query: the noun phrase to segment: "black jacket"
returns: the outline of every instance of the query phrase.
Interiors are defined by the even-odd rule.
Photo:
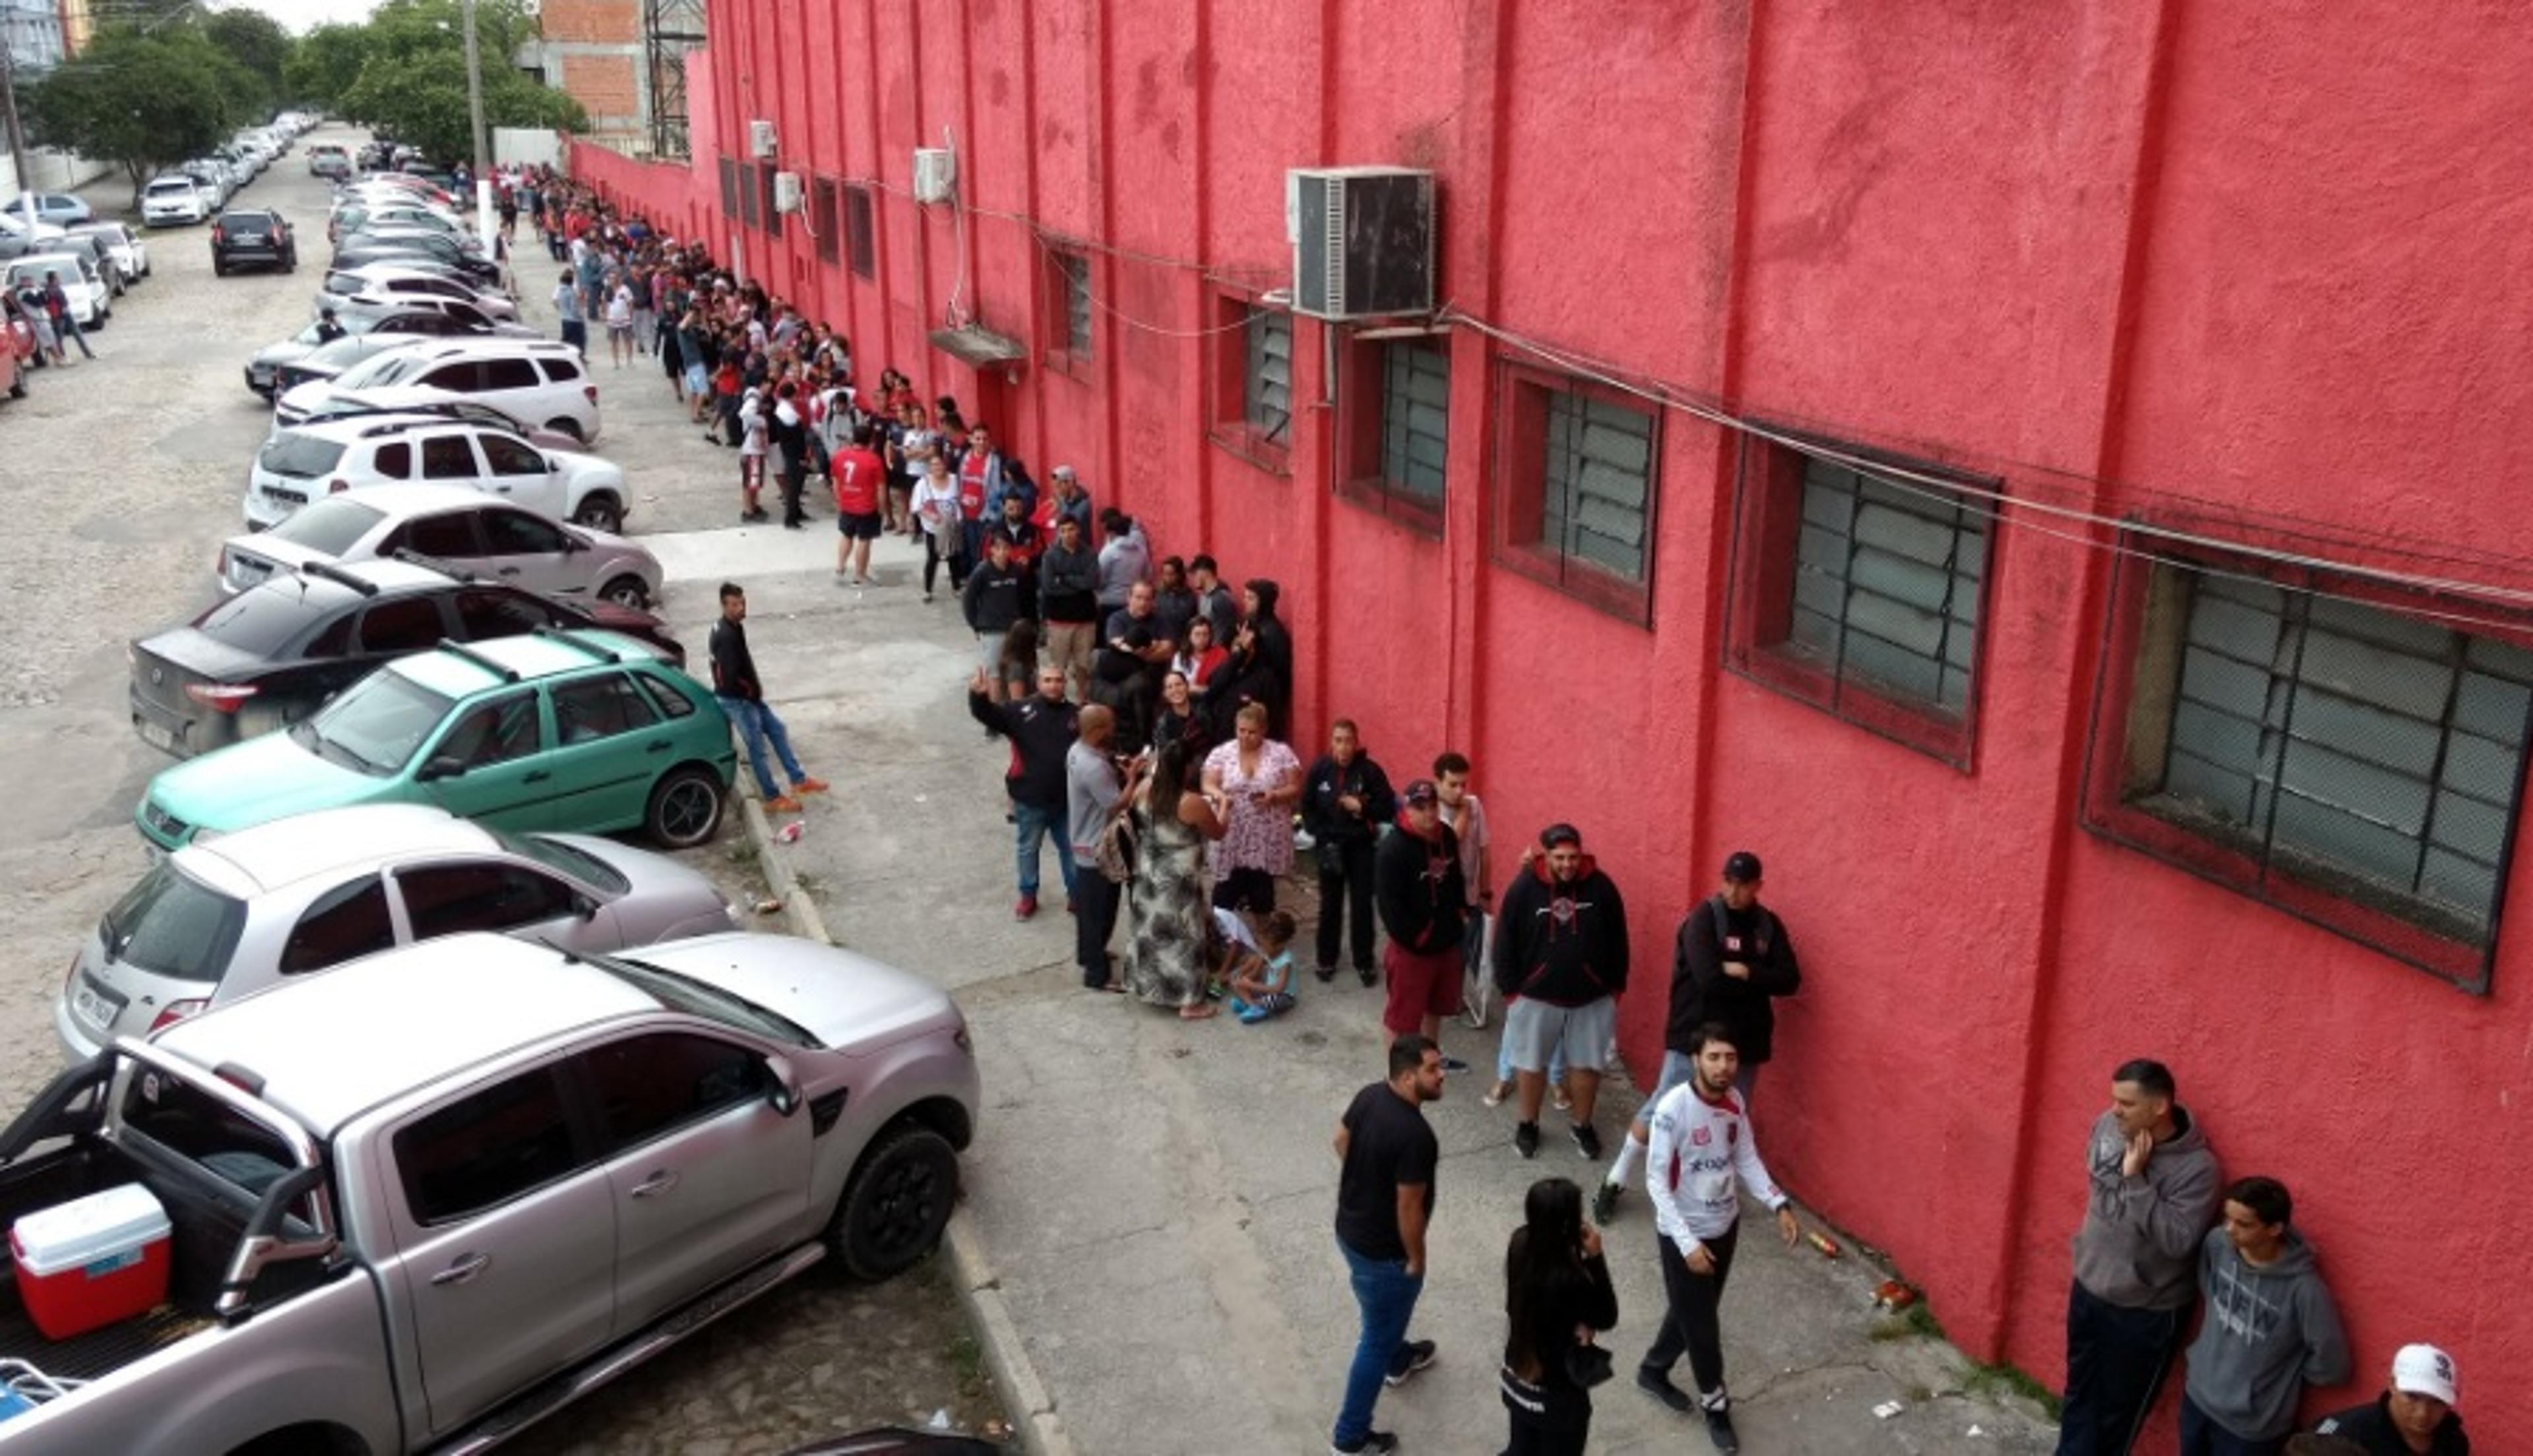
[[[1229,644],[1229,658],[1215,675],[1224,688],[1210,697],[1220,732],[1228,738],[1238,708],[1252,701],[1266,706],[1269,716],[1268,736],[1280,739],[1287,737],[1286,721],[1293,685],[1293,644],[1288,630],[1277,614],[1280,590],[1273,581],[1260,580],[1250,584],[1259,597],[1259,612],[1244,623],[1250,633],[1250,644],[1244,648],[1236,636]]]
[[[1322,756],[1309,772],[1299,809],[1303,824],[1316,842],[1324,844],[1369,843],[1399,812],[1393,792],[1384,771],[1368,754],[1358,753],[1350,764],[1340,766],[1331,756]],[[1362,799],[1361,814],[1348,814],[1337,801],[1348,794]]]
[[[715,693],[720,695],[760,703],[763,695],[746,640],[743,623],[725,618],[713,625],[708,640],[708,649]]]
[[[1580,1006],[1624,991],[1628,975],[1629,946],[1622,902],[1615,883],[1586,854],[1573,882],[1556,884],[1544,856],[1509,886],[1499,908],[1496,975],[1499,992],[1566,1007]]]
[[[997,566],[989,558],[973,567],[962,595],[963,616],[972,630],[999,635],[1008,631],[1018,620],[1033,614],[1035,605],[1030,598],[1028,572],[1022,567],[1008,563]]]
[[[968,701],[972,716],[992,732],[1011,739],[1011,762],[1006,775],[1007,789],[1013,801],[1060,816],[1068,812],[1067,755],[1076,736],[1076,705],[1034,694],[1014,703],[996,703],[972,688]]]
[[[1732,1029],[1741,1061],[1755,1065],[1771,1059],[1774,1023],[1773,998],[1794,995],[1800,986],[1800,970],[1782,922],[1762,905],[1754,903],[1748,911],[1731,912],[1717,894],[1690,909],[1677,932],[1666,1041],[1667,1050],[1687,1053],[1693,1030],[1710,1020]],[[1750,966],[1747,981],[1727,975],[1722,966],[1735,960]]]
[[[1532,1293],[1529,1345],[1540,1366],[1536,1378],[1524,1381],[1532,1390],[1519,1392],[1520,1397],[1549,1392],[1580,1395],[1567,1368],[1566,1353],[1574,1347],[1578,1327],[1605,1332],[1616,1325],[1619,1310],[1605,1255],[1593,1255],[1553,1273],[1544,1287]],[[1507,1248],[1507,1313],[1511,1308],[1512,1281],[1521,1276]],[[1510,1366],[1515,1352],[1508,1337],[1504,1353],[1505,1369],[1522,1378]],[[1516,1239],[1528,1237],[1520,1230],[1516,1230]],[[1588,1414],[1588,1400],[1580,1408]]]
[[[2316,1433],[2331,1435],[2354,1444],[2372,1456],[2413,1456],[2389,1417],[2387,1395],[2379,1395],[2374,1403],[2326,1416],[2314,1428]],[[2462,1428],[2462,1419],[2458,1413],[2449,1413],[2432,1436],[2428,1456],[2467,1456],[2471,1446]]]
[[[1416,955],[1432,956],[1458,949],[1465,934],[1467,898],[1455,833],[1446,825],[1439,826],[1436,840],[1428,842],[1401,822],[1395,832],[1384,837],[1375,851],[1375,893],[1380,922],[1393,944]]]
[[[1095,553],[1086,547],[1068,553],[1060,544],[1050,545],[1036,562],[1040,593],[1040,617],[1049,622],[1097,622],[1100,616],[1096,602],[1097,570]]]

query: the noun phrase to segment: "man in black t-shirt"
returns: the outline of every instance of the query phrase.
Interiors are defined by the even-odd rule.
[[[1387,1060],[1388,1080],[1360,1089],[1344,1115],[1333,1144],[1342,1164],[1335,1228],[1361,1316],[1362,1329],[1332,1435],[1332,1449],[1342,1456],[1395,1450],[1396,1436],[1371,1428],[1373,1409],[1383,1383],[1398,1385],[1434,1361],[1435,1343],[1405,1338],[1425,1279],[1426,1230],[1434,1206],[1439,1141],[1422,1114],[1422,1104],[1441,1098],[1444,1079],[1441,1053],[1433,1040],[1412,1033],[1392,1041]]]

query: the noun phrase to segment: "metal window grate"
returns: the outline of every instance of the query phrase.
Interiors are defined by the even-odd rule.
[[[761,208],[764,227],[771,238],[781,238],[785,229],[783,214],[777,204],[776,178],[779,170],[774,162],[762,162],[757,169],[758,191],[762,201]]]
[[[1264,441],[1280,446],[1285,443],[1290,421],[1292,330],[1290,316],[1275,310],[1251,310],[1246,320],[1243,382],[1243,420]]]
[[[736,182],[739,205],[737,214],[742,224],[749,227],[759,226],[757,172],[754,166],[742,164],[736,168]]]
[[[1550,392],[1546,400],[1541,545],[1569,560],[1578,560],[1630,581],[1642,581],[1648,573],[1647,546],[1654,421],[1645,411],[1571,392]]]
[[[1786,650],[1826,670],[1841,686],[1851,681],[1959,717],[1969,703],[1987,544],[1985,520],[1948,493],[1898,487],[1822,459],[1806,456]]]
[[[719,161],[719,175],[722,209],[726,216],[735,217],[739,216],[738,182],[739,165],[736,160],[723,156]]]
[[[1440,501],[1445,490],[1448,407],[1450,387],[1449,357],[1443,350],[1412,343],[1392,342],[1384,345],[1384,384],[1382,400],[1382,474],[1387,488],[1424,500]]]
[[[848,261],[851,271],[863,278],[875,277],[875,229],[873,201],[869,188],[849,185],[844,190],[846,219],[845,228]]]
[[[1050,253],[1052,276],[1059,288],[1063,304],[1066,332],[1066,351],[1075,362],[1089,362],[1092,349],[1092,311],[1089,259],[1082,254],[1058,251]]]
[[[2500,904],[2500,873],[2521,785],[2528,708],[2533,708],[2533,653],[2490,638],[2447,630],[2360,603],[2191,572],[2162,777],[2135,805],[2251,854],[2265,879],[2274,870],[2470,945],[2487,947]]]
[[[828,178],[814,179],[811,195],[811,226],[816,234],[816,254],[822,262],[831,264],[840,261],[841,252],[837,226],[837,184]]]

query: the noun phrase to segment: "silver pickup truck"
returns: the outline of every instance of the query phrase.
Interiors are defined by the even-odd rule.
[[[833,1256],[854,1277],[883,1279],[925,1256],[947,1223],[977,1110],[978,1077],[964,1019],[946,994],[922,979],[809,941],[734,933],[647,948],[635,958],[577,956],[490,934],[438,939],[243,999],[72,1069],[0,1135],[0,1229],[32,1210],[136,1181],[157,1195],[172,1224],[170,1300],[146,1316],[58,1342],[41,1337],[12,1288],[0,1294],[0,1355],[85,1384],[0,1425],[3,1451],[289,1456],[486,1450],[784,1281]]]

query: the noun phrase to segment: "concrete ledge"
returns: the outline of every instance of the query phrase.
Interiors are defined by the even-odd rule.
[[[998,1395],[1023,1449],[1031,1456],[1077,1456],[1049,1395],[1036,1372],[993,1272],[983,1239],[964,1205],[953,1212],[943,1242],[958,1295],[966,1308]],[[743,765],[733,789],[769,889],[780,902],[794,934],[821,943],[834,944],[814,900],[803,890]]]

